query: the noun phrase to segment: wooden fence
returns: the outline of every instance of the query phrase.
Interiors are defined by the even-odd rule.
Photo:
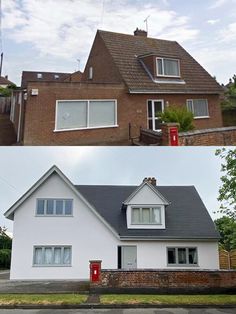
[[[9,114],[10,113],[11,105],[11,97],[0,97],[0,114],[5,114],[5,113]]]
[[[219,253],[220,269],[236,269],[236,250],[231,250],[233,251],[229,252],[225,250],[220,250]]]

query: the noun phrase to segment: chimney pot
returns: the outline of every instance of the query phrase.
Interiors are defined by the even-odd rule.
[[[147,31],[136,28],[136,30],[134,32],[134,36],[148,37],[147,36]]]
[[[6,79],[8,80],[8,75],[6,75],[5,78]]]
[[[148,177],[147,179],[147,177],[143,179],[143,182],[148,182],[148,183],[153,185],[154,186],[158,185],[157,184],[157,181],[155,177]]]

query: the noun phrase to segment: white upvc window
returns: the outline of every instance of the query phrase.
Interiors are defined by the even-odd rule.
[[[131,224],[136,225],[159,225],[162,223],[161,218],[161,207],[132,207],[131,210]]]
[[[55,131],[65,131],[85,129],[102,128],[113,127],[117,127],[117,100],[58,100],[56,106],[56,120]]]
[[[166,58],[158,58],[160,57],[156,58],[156,70],[157,76],[176,77],[180,77],[180,62],[178,59]]]
[[[167,265],[170,266],[177,266],[181,267],[188,266],[198,266],[198,255],[197,248],[195,247],[168,247],[167,250]]]
[[[49,199],[37,199],[36,212],[36,216],[72,216],[73,212],[73,200],[71,199],[55,199],[51,198]]]
[[[209,118],[209,112],[208,103],[207,99],[188,99],[187,102],[187,107],[189,111],[193,113],[195,119],[204,118]]]
[[[36,246],[34,247],[33,258],[33,265],[36,266],[49,266],[47,267],[54,266],[71,266],[72,249],[71,246]]]

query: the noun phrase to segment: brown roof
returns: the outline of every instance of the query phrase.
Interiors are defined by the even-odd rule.
[[[9,85],[14,83],[10,81],[7,79],[7,78],[0,76],[0,85]]]
[[[64,81],[75,82],[81,82],[82,77],[83,73],[81,71],[77,71],[73,73],[68,76],[64,79]]]
[[[210,74],[182,47],[177,42],[157,39],[140,36],[135,36],[98,30],[98,33],[102,38],[116,65],[124,81],[131,92],[148,93],[204,93],[217,94],[222,93],[222,88]],[[159,83],[154,82],[142,64],[141,64],[139,56],[148,54],[153,54],[160,57],[172,57],[180,59],[181,69],[181,78],[187,84]]]
[[[33,81],[48,82],[59,81],[59,82],[63,81],[72,74],[70,73],[51,72],[33,71],[23,71],[22,74],[21,88],[26,88],[28,82]],[[37,75],[40,75],[41,73],[41,78]]]

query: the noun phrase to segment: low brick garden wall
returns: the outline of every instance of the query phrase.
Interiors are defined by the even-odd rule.
[[[223,271],[219,270],[213,271],[195,270],[197,271],[189,270],[134,270],[130,271],[118,270],[102,270],[101,272],[100,281],[96,283],[91,283],[91,289],[96,291],[110,293],[116,292],[123,293],[132,292],[137,293],[137,292],[176,293],[217,293],[217,292],[221,293],[225,292],[236,293],[236,271]]]

